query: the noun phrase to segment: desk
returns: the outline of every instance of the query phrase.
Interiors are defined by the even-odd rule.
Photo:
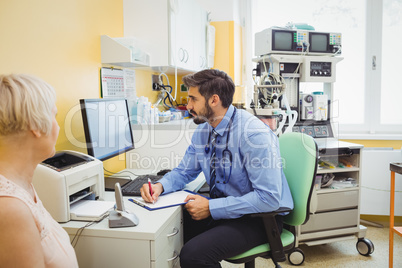
[[[128,201],[128,197],[124,197],[126,210],[135,213],[139,219],[139,223],[136,227],[116,228],[108,228],[108,218],[83,230],[75,249],[80,267],[88,268],[92,267],[101,268],[118,267],[158,268],[171,267],[179,267],[178,256],[183,244],[182,206],[178,206],[154,211],[149,211],[133,203]],[[60,225],[68,232],[71,241],[79,229],[88,222],[72,221]],[[204,184],[205,179],[202,173],[195,181],[187,185],[185,189],[196,191]],[[114,201],[114,192],[105,192],[105,200]],[[144,170],[142,174],[148,174]],[[140,173],[137,169],[136,173]]]
[[[389,231],[390,229],[389,238],[389,268],[393,267],[393,239],[394,233],[399,234],[397,235],[402,236],[402,227],[395,227],[394,224],[394,211],[395,189],[395,172],[399,174],[402,174],[402,163],[392,163],[390,164],[391,176],[390,198],[390,222]]]

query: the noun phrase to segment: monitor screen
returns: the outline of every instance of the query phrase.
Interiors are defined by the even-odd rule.
[[[322,33],[311,33],[310,31],[310,52],[327,52],[328,50],[328,46],[329,42],[328,37],[329,39],[328,34]]]
[[[80,101],[83,123],[88,154],[102,161],[118,155],[128,151],[134,149],[134,142],[129,117],[127,101],[124,99],[81,99]]]
[[[294,39],[294,32],[290,31],[273,31],[273,50],[277,50],[292,51],[292,47]]]

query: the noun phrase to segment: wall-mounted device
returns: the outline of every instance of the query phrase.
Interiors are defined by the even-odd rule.
[[[306,30],[288,29],[271,27],[255,34],[255,55],[259,56],[271,54],[294,54],[317,55],[341,55],[342,42],[341,33],[308,31]]]

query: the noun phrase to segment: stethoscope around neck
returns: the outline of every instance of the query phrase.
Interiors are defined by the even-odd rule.
[[[224,179],[223,183],[225,184],[229,182],[231,176],[232,168],[232,154],[230,150],[229,151],[228,146],[230,135],[231,125],[232,127],[234,117],[236,113],[236,108],[234,108],[234,111],[232,115],[228,124],[227,131],[227,136],[225,149],[222,152],[222,156],[223,160],[226,156],[229,160],[229,175],[226,181],[226,168],[225,170],[226,161],[224,161],[223,166]],[[207,143],[205,146],[205,152],[207,155],[210,151],[210,146],[211,136],[212,130],[209,134]]]

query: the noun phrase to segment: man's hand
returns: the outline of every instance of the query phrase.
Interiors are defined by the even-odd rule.
[[[193,220],[201,220],[206,218],[210,216],[209,205],[209,200],[206,198],[202,196],[198,195],[188,195],[184,201],[184,202],[188,202],[185,206],[185,207],[191,216]]]
[[[151,197],[148,183],[145,184],[144,183],[140,190],[142,198],[147,202],[149,203],[153,203],[157,201],[158,198],[163,191],[163,185],[160,183],[153,184],[151,185],[153,194]]]

